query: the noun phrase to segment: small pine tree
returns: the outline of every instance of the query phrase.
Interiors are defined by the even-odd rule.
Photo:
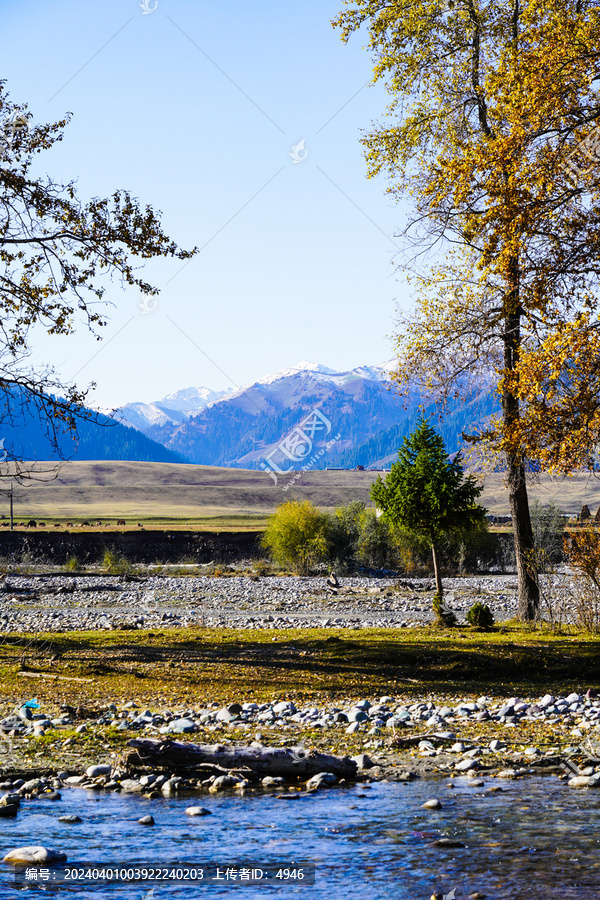
[[[383,482],[380,476],[371,488],[371,497],[391,524],[400,526],[426,540],[431,548],[436,582],[436,593],[440,606],[443,602],[443,587],[437,556],[436,545],[445,532],[458,528],[466,530],[479,526],[485,521],[485,509],[475,502],[483,490],[471,475],[465,478],[459,454],[451,461],[442,438],[430,425],[428,420],[422,415],[416,430],[404,440],[399,452],[399,457]]]

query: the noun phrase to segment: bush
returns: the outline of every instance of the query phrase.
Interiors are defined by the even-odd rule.
[[[563,535],[565,524],[564,516],[559,507],[552,503],[541,505],[536,499],[531,506],[531,519],[537,558],[538,567],[540,571],[544,571],[548,566],[562,561]]]
[[[82,565],[79,559],[76,555],[71,555],[67,560],[65,564],[65,570],[69,572],[75,572],[81,570]]]
[[[131,564],[124,556],[114,549],[108,548],[104,552],[102,564],[108,574],[129,574],[132,572],[133,568]]]
[[[576,625],[589,633],[596,634],[600,633],[600,537],[592,525],[587,525],[579,532],[565,539],[565,550],[569,564],[573,570],[572,602],[573,616]]]
[[[262,543],[277,563],[284,566],[289,566],[298,575],[308,574],[313,566],[327,558],[327,537],[329,517],[318,510],[309,502],[288,501],[279,506],[274,515],[269,519]]]
[[[468,611],[466,617],[468,622],[471,626],[485,630],[492,628],[495,622],[493,614],[488,605],[484,604],[480,602],[476,602]]]
[[[352,501],[347,506],[336,509],[334,513],[327,517],[326,540],[326,556],[329,563],[339,572],[345,572],[352,568],[357,556],[362,526],[362,522],[366,509],[363,501]]]

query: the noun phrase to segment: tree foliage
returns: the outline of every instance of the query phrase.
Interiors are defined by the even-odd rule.
[[[79,199],[74,181],[64,184],[39,174],[37,158],[61,140],[70,116],[51,124],[35,124],[25,104],[13,104],[0,81],[0,420],[12,419],[23,409],[28,416],[34,408],[48,426],[48,437],[56,449],[58,428],[75,431],[78,417],[90,418],[84,406],[85,391],[72,384],[66,386],[55,372],[32,361],[31,339],[35,328],[53,335],[70,335],[81,322],[99,338],[99,331],[106,323],[105,311],[111,279],[136,289],[145,296],[159,292],[137,272],[133,262],[159,256],[189,259],[195,251],[181,250],[161,229],[160,214],[150,206],[143,207],[127,190],[117,190],[108,198]]]
[[[371,496],[387,520],[425,539],[432,549],[438,593],[442,596],[442,583],[437,560],[436,545],[445,533],[452,530],[475,528],[485,520],[485,509],[476,502],[482,491],[473,476],[465,477],[459,454],[452,460],[448,457],[443,440],[424,417],[414,432],[403,441],[397,458],[384,482],[380,476],[371,488]]]
[[[291,567],[295,573],[302,575],[307,574],[316,563],[324,559],[327,554],[327,541],[328,517],[308,501],[301,502],[293,500],[281,504],[268,522],[263,538],[263,546],[278,564]]]
[[[599,156],[600,95],[596,70],[600,51],[600,7],[595,0],[367,0],[345,0],[346,8],[336,20],[345,40],[363,25],[368,29],[376,79],[384,79],[392,97],[387,118],[363,138],[370,176],[385,173],[390,179],[388,190],[395,198],[410,196],[412,204],[406,233],[407,242],[438,250],[437,263],[421,270],[413,257],[411,267],[418,286],[415,314],[401,319],[398,346],[400,384],[425,388],[440,396],[467,395],[486,381],[497,384],[503,409],[478,436],[490,452],[504,454],[515,536],[521,614],[532,619],[540,607],[537,578],[528,566],[534,547],[526,489],[526,459],[562,472],[591,463],[600,438],[600,356],[598,352],[598,274],[600,270],[600,168],[592,164]]]

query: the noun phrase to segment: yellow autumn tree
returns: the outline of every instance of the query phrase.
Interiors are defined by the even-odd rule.
[[[565,471],[591,462],[600,434],[600,374],[597,279],[600,268],[600,165],[600,143],[594,130],[600,117],[597,71],[600,54],[600,2],[564,0],[344,0],[346,8],[335,21],[346,41],[354,31],[366,30],[374,62],[374,80],[384,80],[392,98],[385,119],[363,138],[369,175],[388,174],[390,195],[410,201],[405,231],[407,248],[416,247],[403,263],[418,284],[414,312],[400,320],[398,383],[405,388],[416,386],[440,398],[468,395],[485,383],[497,386],[502,412],[476,438],[503,455],[514,529],[521,617],[530,621],[539,615],[539,593],[527,490],[528,464]],[[434,250],[433,265],[421,264]]]

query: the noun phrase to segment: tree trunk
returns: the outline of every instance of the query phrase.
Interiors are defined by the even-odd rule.
[[[539,616],[539,586],[534,551],[534,540],[530,516],[525,467],[523,460],[510,450],[506,454],[508,487],[513,529],[518,583],[518,610],[520,618],[526,621],[533,621]],[[518,364],[521,336],[520,322],[521,314],[518,287],[518,263],[514,260],[513,282],[515,286],[504,302],[505,311],[504,324],[504,363],[506,374],[511,373]],[[520,417],[519,398],[505,386],[502,393],[503,423],[511,441],[511,432]]]
[[[436,548],[434,543],[432,543],[432,554],[435,578],[436,586],[436,591],[439,595],[441,603],[443,597],[443,588],[441,575],[438,562]]]
[[[203,745],[167,740],[131,739],[128,744],[134,751],[127,758],[128,767],[152,766],[165,767],[170,770],[193,772],[200,768],[208,766],[223,769],[243,769],[262,777],[267,775],[291,778],[309,778],[321,772],[331,772],[339,778],[352,779],[356,777],[357,763],[349,757],[339,757],[302,749],[276,748],[235,747],[222,745]]]

